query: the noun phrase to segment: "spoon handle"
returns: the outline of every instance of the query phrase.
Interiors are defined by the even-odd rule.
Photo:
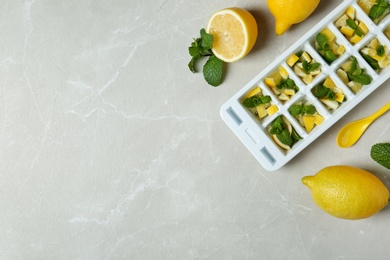
[[[371,116],[373,120],[377,119],[379,117],[389,110],[390,110],[390,102],[388,102],[388,103],[373,114]]]

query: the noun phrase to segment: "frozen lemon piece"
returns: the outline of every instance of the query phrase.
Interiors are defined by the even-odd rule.
[[[328,42],[332,42],[335,38],[335,36],[333,32],[330,32],[332,31],[328,28],[326,28],[320,32],[325,35],[327,37],[328,41]]]
[[[289,96],[284,93],[281,93],[278,97],[279,100],[286,101],[290,99]]]
[[[335,22],[335,26],[337,27],[341,27],[347,25],[346,20],[350,18],[345,14],[343,15]]]
[[[311,58],[309,54],[307,52],[303,52],[301,57],[305,60],[310,63],[312,59]]]
[[[340,79],[346,84],[350,81],[349,80],[347,73],[342,69],[338,69],[336,72]]]
[[[304,115],[303,118],[304,125],[306,129],[306,130],[309,134],[313,128],[315,123],[315,117],[311,115]]]
[[[336,101],[331,100],[327,99],[320,99],[322,103],[323,102],[328,108],[335,110],[339,107],[339,103]]]
[[[324,86],[331,89],[336,88],[336,86],[333,81],[330,77],[327,77],[323,84],[323,86]]]
[[[314,122],[318,127],[318,125],[323,124],[321,123],[325,120],[324,119],[320,114],[316,114],[315,117],[315,122]]]
[[[354,34],[354,31],[351,27],[347,26],[342,26],[340,30],[343,34],[350,37],[351,36]]]
[[[342,45],[341,45],[337,48],[336,52],[338,55],[342,55],[345,51],[345,47]]]
[[[268,115],[272,115],[276,113],[278,111],[278,107],[275,105],[271,105],[271,106],[266,109],[266,110],[268,114]]]
[[[390,62],[390,60],[387,58],[384,59],[378,62],[379,67],[381,68],[385,68],[389,66]]]
[[[346,71],[350,71],[352,62],[353,61],[349,60],[347,61],[341,65],[341,68]]]
[[[299,59],[299,57],[295,54],[293,54],[288,58],[287,63],[291,68]]]
[[[307,75],[302,78],[302,80],[305,82],[303,83],[310,84],[313,80],[313,76],[311,74],[307,74]]]
[[[364,54],[368,55],[372,57],[376,55],[376,50],[368,47],[365,47],[361,49],[361,52]]]
[[[365,23],[361,22],[360,21],[358,27],[364,34],[368,33],[368,28]]]
[[[292,89],[286,89],[285,88],[284,93],[289,96],[293,96],[295,93],[296,92]]]
[[[355,19],[355,9],[351,6],[350,5],[346,11],[346,15],[351,19]]]
[[[386,34],[386,37],[390,39],[390,26],[387,26],[385,30],[384,31],[385,36]]]
[[[294,69],[293,67],[295,73],[300,77],[305,77],[306,75],[306,74],[302,68],[300,68],[297,64],[295,67],[294,65]]]
[[[263,117],[267,116],[267,112],[265,108],[265,104],[261,104],[257,106],[256,107],[256,108],[258,115],[260,118],[265,118]]]
[[[275,88],[276,88],[276,83],[274,78],[269,77],[265,79],[265,84],[270,87]]]
[[[356,34],[352,37],[351,36],[350,42],[354,44],[358,43],[362,38],[363,37],[361,37]]]
[[[359,92],[361,90],[362,86],[361,84],[354,81],[351,81],[347,83],[348,87],[355,93]]]
[[[335,93],[335,100],[340,103],[342,103],[344,99],[345,95],[341,93]]]
[[[258,94],[261,94],[261,89],[258,87],[257,87],[253,89],[247,94],[246,98],[249,98],[254,96]]]
[[[287,70],[282,66],[279,68],[279,72],[281,76],[283,79],[287,79],[289,75],[288,74]]]

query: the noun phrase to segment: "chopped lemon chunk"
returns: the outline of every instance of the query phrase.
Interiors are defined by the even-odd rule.
[[[263,117],[267,116],[267,112],[265,108],[265,104],[261,104],[257,106],[256,107],[256,108],[259,118],[265,118]]]
[[[340,103],[342,103],[344,99],[345,95],[341,93],[335,93],[335,98],[336,96],[335,100]]]
[[[315,123],[317,126],[321,124],[324,120],[324,119],[320,114],[316,114],[315,117]]]
[[[351,19],[355,19],[355,9],[351,6],[350,5],[346,11],[346,15]]]
[[[349,80],[347,72],[342,69],[338,69],[336,72],[340,79],[346,84],[348,84]]]
[[[265,79],[265,84],[270,87],[275,88],[276,88],[276,83],[274,78],[269,78],[271,77]]]
[[[272,115],[274,114],[278,111],[278,107],[276,105],[272,105],[266,110],[268,114],[268,115]]]
[[[327,77],[324,83],[322,84],[326,87],[332,89],[336,88],[336,86],[333,81],[330,77]]]
[[[345,14],[341,16],[335,23],[336,27],[341,27],[347,25],[346,20],[350,18]]]
[[[358,26],[358,27],[364,34],[368,33],[368,28],[365,23],[361,22],[360,22]]]
[[[303,52],[301,57],[308,62],[312,62],[310,61],[312,60],[310,56],[307,52]]]
[[[284,93],[283,93],[279,95],[278,99],[281,100],[286,101],[290,99],[289,96]]]
[[[355,93],[359,92],[361,90],[362,86],[361,84],[354,81],[351,81],[347,83],[348,87],[352,89],[351,90]]]
[[[355,36],[351,37],[350,42],[354,44],[358,43],[358,42],[363,38],[357,35],[353,35]]]
[[[313,76],[311,74],[307,74],[306,76],[301,79],[305,82],[303,83],[310,84],[313,80]]]
[[[335,38],[335,34],[332,32],[331,31],[329,28],[326,28],[320,32],[325,35],[328,39],[328,42],[332,42]]]
[[[261,89],[258,87],[257,87],[253,89],[246,95],[246,98],[249,98],[254,96],[258,94],[261,94]]]
[[[354,29],[353,29],[350,27],[346,25],[344,26],[342,26],[340,30],[344,35],[351,37],[354,33],[355,32]]]
[[[315,117],[311,115],[304,115],[303,118],[304,125],[306,129],[306,130],[309,134],[313,128],[315,123]]]
[[[292,67],[299,59],[299,58],[296,54],[292,54],[287,60],[288,61],[286,61],[289,66]]]
[[[281,76],[283,79],[287,79],[289,75],[288,74],[287,70],[282,66],[279,68],[279,72]]]
[[[342,55],[345,51],[345,47],[342,45],[341,45],[337,48],[336,52],[338,55]]]
[[[286,95],[293,96],[295,93],[296,92],[292,89],[285,89],[284,92]]]

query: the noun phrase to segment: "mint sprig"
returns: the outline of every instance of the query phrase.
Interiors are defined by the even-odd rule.
[[[305,61],[302,62],[302,64],[303,70],[307,73],[311,73],[309,72],[316,70],[319,66],[320,68],[320,63],[310,63],[305,60]]]
[[[358,35],[359,37],[363,36],[363,32],[359,30],[358,26],[353,19],[347,19],[346,22],[349,27],[353,29],[357,36]]]
[[[352,56],[351,58],[352,60],[351,67],[349,71],[347,73],[349,79],[358,83],[362,85],[367,85],[371,83],[371,78],[369,75],[365,74],[364,70],[359,67],[358,64],[356,57]]]
[[[207,83],[214,87],[218,86],[222,83],[224,67],[224,62],[216,57],[212,52],[211,48],[214,41],[213,35],[207,33],[204,28],[200,30],[200,37],[195,39],[191,44],[191,45],[188,49],[190,56],[192,57],[188,65],[189,69],[194,73],[196,73],[196,64],[198,60],[202,57],[209,57],[203,67],[203,75]]]
[[[259,106],[261,104],[266,104],[271,102],[271,97],[267,95],[268,96],[255,96],[247,98],[243,101],[243,105],[248,108],[253,108]]]
[[[318,33],[316,37],[316,41],[318,44],[318,46],[317,51],[320,52],[320,53],[328,63],[331,63],[337,59],[337,58],[333,52],[332,51],[328,42],[328,40],[327,36],[322,33]]]
[[[387,1],[383,0],[376,0],[376,4],[373,5],[370,9],[369,14],[368,14],[371,19],[377,19],[381,17],[385,12],[388,9],[390,9],[390,5]]]
[[[305,114],[313,115],[316,113],[316,109],[313,105],[309,104],[305,105],[301,104],[295,104],[297,105],[293,105],[288,109],[291,115],[295,116],[302,115],[307,115]]]

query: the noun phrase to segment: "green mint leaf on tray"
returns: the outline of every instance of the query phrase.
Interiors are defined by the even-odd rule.
[[[222,83],[224,62],[213,55],[211,48],[214,41],[213,35],[207,33],[204,28],[200,30],[200,37],[195,39],[191,44],[191,45],[188,49],[191,59],[188,65],[191,72],[195,73],[197,72],[196,68],[196,64],[198,60],[202,57],[208,56],[209,57],[207,61],[203,67],[203,74],[205,79],[207,83],[215,87]]]
[[[367,85],[371,83],[371,77],[365,74],[356,75],[350,74],[347,76],[352,80],[356,82],[361,84],[362,85]]]
[[[304,114],[308,114],[313,115],[316,111],[315,107],[312,105],[305,105],[303,108],[303,112]]]
[[[358,29],[358,27],[354,20],[352,19],[347,19],[346,22],[348,26],[354,30]]]
[[[336,60],[337,59],[333,52],[330,50],[326,50],[324,54],[324,57],[326,61],[330,63]]]
[[[383,57],[384,53],[385,55],[385,50],[383,45],[380,44],[380,46],[379,44],[376,50],[378,56]]]
[[[305,72],[308,73],[317,69],[320,65],[320,63],[310,63],[306,61],[303,61],[302,64],[302,66]]]
[[[370,153],[371,158],[378,163],[388,169],[390,169],[390,143],[377,143],[372,146]]]
[[[368,15],[372,19],[377,19],[379,18],[385,13],[386,9],[390,8],[390,6],[387,2],[383,1],[377,1],[377,3],[371,7],[371,8]]]
[[[296,116],[300,114],[301,114],[301,113],[303,109],[303,105],[301,104],[296,104],[298,105],[293,105],[288,109],[291,115]]]
[[[376,70],[380,69],[380,67],[377,60],[376,60],[370,56],[365,54],[361,52],[360,53],[362,56],[374,70]]]
[[[315,97],[319,98],[323,98],[327,96],[330,91],[330,89],[320,84],[315,87],[314,92]]]
[[[208,84],[209,84],[214,87],[219,85],[222,83],[223,71],[224,62],[216,57],[217,56],[211,55],[213,56],[210,56],[203,68],[203,73],[204,77]]]
[[[288,146],[292,146],[293,144],[293,140],[288,130],[289,129],[283,129],[280,133],[276,134],[276,135],[280,142]]]
[[[326,37],[327,36],[321,33],[319,33],[318,35],[317,33],[316,40],[318,44],[322,49],[326,49],[326,45],[328,44],[328,38]]]

